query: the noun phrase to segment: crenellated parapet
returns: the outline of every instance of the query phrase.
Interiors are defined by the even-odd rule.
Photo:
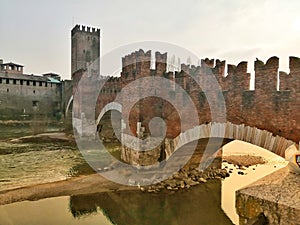
[[[87,26],[82,25],[78,25],[78,23],[71,31],[71,36],[75,35],[75,33],[80,32],[84,32],[92,34],[99,35],[100,33],[100,29]]]
[[[280,84],[279,89],[283,91],[284,90],[290,90],[294,92],[299,92],[300,78],[300,58],[292,56],[289,59],[289,67],[290,71],[289,74],[281,71],[279,72],[279,76]]]
[[[279,57],[272,57],[265,63],[257,59],[254,63],[255,73],[255,89],[250,91],[251,74],[247,72],[248,62],[243,61],[236,65],[226,64],[226,61],[217,59],[202,59],[200,66],[181,64],[180,71],[167,71],[167,53],[163,53],[155,52],[155,69],[151,69],[151,51],[144,52],[143,49],[122,57],[122,71],[120,77],[110,77],[101,91],[99,101],[99,107],[113,101],[118,93],[128,84],[137,79],[150,76],[159,76],[173,81],[188,93],[198,110],[199,124],[211,122],[211,112],[219,110],[219,100],[223,98],[226,106],[226,120],[236,124],[244,124],[266,130],[297,142],[299,141],[300,125],[300,103],[299,99],[300,87],[300,59],[295,57],[290,57],[290,73],[278,72],[279,64]],[[170,104],[156,98],[148,98],[140,101],[134,108],[132,112],[131,120],[132,131],[136,131],[136,123],[140,121],[147,131],[147,124],[151,118],[156,116],[164,118],[166,122],[172,129],[167,130],[167,137],[174,138],[178,133],[180,129],[180,124],[178,124],[178,114],[173,114],[174,109]],[[183,106],[187,107],[186,100],[182,94],[176,90],[176,85],[170,85],[165,87],[165,93],[170,97]],[[209,105],[207,97],[208,94],[212,94],[211,102]],[[218,87],[211,83],[213,80],[217,82]],[[280,87],[278,91],[278,83],[280,80]],[[132,90],[133,95],[136,91]],[[206,79],[212,77],[215,79]],[[130,96],[124,97],[130,99]],[[190,115],[184,115],[188,118]]]
[[[167,53],[162,54],[159,52],[155,52],[155,61],[156,75],[161,76],[166,72],[167,62]]]
[[[277,90],[277,77],[279,66],[279,58],[274,56],[267,60],[266,64],[265,64],[261,61],[257,59],[255,62],[254,66],[255,72],[255,90],[256,90],[263,93],[271,93]]]
[[[227,76],[222,80],[223,84],[220,85],[227,88],[226,89],[236,93],[237,92],[248,91],[250,87],[250,75],[251,74],[247,73],[247,64],[249,63],[242,61],[244,62],[240,62],[237,66],[229,64],[227,66]]]
[[[151,57],[151,51],[144,52],[141,48],[139,51],[136,51],[122,58],[122,68],[121,77],[125,80],[133,80],[138,78],[141,77],[149,76],[150,75]]]

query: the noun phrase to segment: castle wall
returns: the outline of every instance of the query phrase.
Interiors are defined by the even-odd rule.
[[[55,118],[59,116],[61,109],[61,83],[56,83],[46,82],[47,79],[39,81],[33,80],[12,79],[8,78],[8,77],[4,79],[5,75],[0,77],[0,113],[1,119],[16,119],[20,120],[24,119],[30,119],[34,115],[44,115],[49,118]]]

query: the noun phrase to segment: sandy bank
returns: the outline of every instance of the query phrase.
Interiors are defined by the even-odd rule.
[[[101,192],[105,192],[127,190],[138,190],[138,188],[134,187],[117,184],[107,180],[98,174],[93,174],[91,175],[78,177],[69,179],[69,180],[50,183],[36,185],[10,190],[0,192],[0,205],[7,204],[20,201],[29,200],[37,200],[45,198],[61,196],[67,196],[83,194]]]
[[[57,132],[53,133],[43,133],[35,135],[26,136],[18,138],[12,139],[9,141],[12,143],[26,143],[30,142],[35,143],[56,142],[74,142],[74,138],[70,135],[65,134],[67,133],[61,132]]]

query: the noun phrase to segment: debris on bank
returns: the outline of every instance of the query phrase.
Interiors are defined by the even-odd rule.
[[[248,155],[231,155],[229,156],[223,156],[223,162],[227,162],[228,164],[232,164],[236,166],[243,167],[247,167],[260,164],[264,164],[266,163],[265,159],[260,156]]]
[[[209,168],[203,172],[198,170],[197,168],[191,167],[188,169],[182,169],[177,172],[173,174],[173,176],[168,179],[157,184],[143,187],[140,187],[140,190],[144,192],[155,193],[157,193],[163,190],[176,191],[183,189],[187,189],[193,186],[199,185],[201,183],[206,183],[208,180],[213,179],[223,179],[230,176],[226,169],[218,169],[214,167],[210,168]]]

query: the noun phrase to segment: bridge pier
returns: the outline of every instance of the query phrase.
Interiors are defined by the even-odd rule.
[[[239,216],[239,224],[244,225],[249,224],[250,221],[256,218],[260,215],[264,215],[268,221],[270,225],[284,225],[299,224],[300,218],[300,176],[289,171],[288,167],[285,167],[271,174],[236,192],[236,209]]]

